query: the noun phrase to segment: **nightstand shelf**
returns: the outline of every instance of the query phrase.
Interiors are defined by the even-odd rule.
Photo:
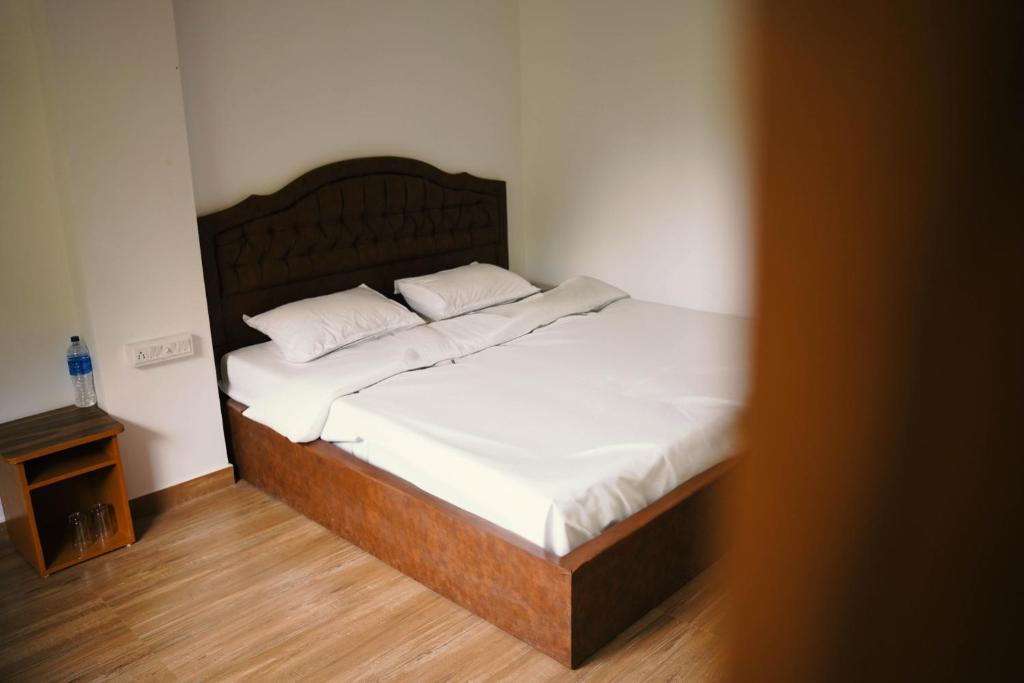
[[[110,453],[110,439],[99,442],[92,442],[36,459],[25,462],[25,471],[27,483],[30,490],[49,485],[93,470],[116,465]]]
[[[72,545],[69,538],[65,536],[47,566],[47,573],[52,573],[105,553],[122,547],[131,543],[129,532],[119,532],[109,539],[102,542],[97,541],[83,553],[79,554]]]
[[[124,426],[97,407],[81,408],[70,406],[0,425],[0,493],[7,518],[8,535],[21,554],[44,576],[134,542],[134,533],[124,482],[117,439]],[[114,528],[112,537],[95,542],[81,553],[72,546],[67,518],[74,511],[86,512],[95,503],[109,504],[113,507]]]

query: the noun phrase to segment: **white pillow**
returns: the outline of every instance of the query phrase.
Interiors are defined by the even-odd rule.
[[[288,361],[300,363],[309,361],[342,347],[366,339],[425,323],[422,319],[401,305],[363,284],[356,288],[318,297],[304,299],[290,303],[252,317],[243,314],[243,321],[272,339]]]
[[[424,276],[402,279],[395,281],[395,291],[402,294],[407,304],[414,310],[431,321],[441,320],[495,305],[515,301],[540,291],[523,278],[497,265],[474,263]]]

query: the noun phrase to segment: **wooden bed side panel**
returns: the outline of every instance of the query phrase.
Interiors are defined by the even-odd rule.
[[[270,429],[242,416],[238,407],[229,404],[227,409],[236,466],[243,478],[433,590],[568,666],[571,662],[571,600],[572,578],[569,571],[542,553],[533,552],[502,537],[489,524],[463,512],[323,442],[295,445]]]
[[[728,484],[733,462],[729,460],[675,489],[658,501],[563,558],[563,565],[572,569],[572,652],[569,666],[576,668],[591,655],[705,569],[722,553],[723,490]]]

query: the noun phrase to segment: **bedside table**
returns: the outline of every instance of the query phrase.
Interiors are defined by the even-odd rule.
[[[21,554],[43,576],[134,542],[134,531],[127,498],[117,439],[124,426],[98,407],[81,408],[70,406],[0,424],[0,489],[9,537]],[[111,538],[97,541],[80,553],[72,546],[67,516],[76,511],[86,512],[95,503],[112,504],[115,527]]]

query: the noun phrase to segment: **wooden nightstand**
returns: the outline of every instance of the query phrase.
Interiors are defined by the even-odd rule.
[[[0,497],[3,503],[9,537],[22,555],[44,576],[104,553],[134,543],[134,534],[116,436],[125,429],[123,425],[98,407],[80,408],[69,406],[0,425]],[[115,521],[114,536],[104,541],[97,541],[81,554],[72,547],[67,516],[74,511],[85,512],[94,503],[108,503],[113,506]]]

